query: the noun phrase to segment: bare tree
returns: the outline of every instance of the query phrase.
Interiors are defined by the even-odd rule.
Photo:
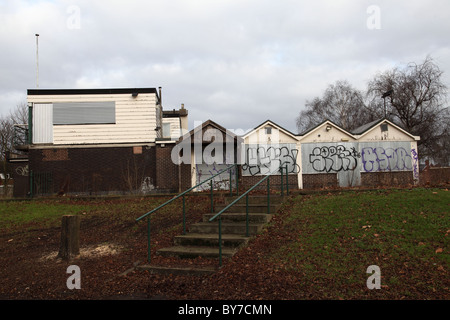
[[[5,196],[7,193],[8,179],[9,181],[8,175],[9,171],[7,158],[9,154],[12,150],[12,143],[14,131],[13,126],[11,119],[3,116],[0,120],[0,156],[1,166],[0,173],[3,173],[4,177],[1,182],[3,183],[3,195]]]
[[[300,113],[297,119],[297,127],[300,133],[315,126],[325,120],[330,120],[345,129],[350,130],[358,127],[371,120],[371,114],[366,112],[363,95],[360,91],[354,88],[345,80],[340,80],[333,84],[329,85],[325,91],[322,97],[316,97],[311,101],[306,101],[306,109]]]
[[[28,124],[28,108],[26,103],[21,103],[17,105],[17,107],[10,112],[10,117],[13,123],[16,124]]]
[[[445,108],[447,89],[441,78],[443,73],[433,61],[431,57],[427,57],[422,64],[410,63],[404,68],[395,68],[379,74],[368,84],[367,97],[371,101],[368,106],[374,114],[381,115],[384,111],[380,104],[385,102],[380,98],[389,91],[389,95],[385,95],[386,103],[386,117],[412,134],[420,136],[419,146],[420,154],[426,157],[433,157],[439,147],[437,141],[441,138],[448,137],[448,122],[443,122],[443,120],[448,119],[448,107]]]
[[[448,144],[450,139],[449,109],[446,104],[447,88],[442,79],[443,72],[434,62],[432,58],[428,56],[421,64],[411,63],[402,68],[397,67],[378,74],[369,82],[365,95],[355,89],[346,80],[340,80],[326,89],[322,97],[318,97],[306,102],[306,109],[300,113],[297,119],[297,125],[299,132],[309,129],[327,119],[331,120],[343,128],[350,131],[364,124],[378,119],[387,118],[412,134],[420,136],[418,146],[421,159],[429,159],[448,166],[450,159]]]
[[[26,124],[28,121],[28,113],[27,108],[25,102],[17,106],[14,110],[10,112],[9,116],[4,116],[0,118],[0,162],[1,164],[0,173],[3,173],[5,178],[2,182],[4,187],[3,186],[4,195],[8,194],[7,193],[7,187],[9,178],[8,175],[9,172],[8,159],[7,160],[9,154],[14,151],[14,124],[20,123],[21,124]]]

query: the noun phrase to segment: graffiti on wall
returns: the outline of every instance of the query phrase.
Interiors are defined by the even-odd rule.
[[[141,184],[140,188],[140,192],[144,194],[150,193],[151,191],[155,189],[153,182],[151,177],[144,177]]]
[[[414,179],[419,180],[418,159],[416,149],[412,148],[410,142],[389,141],[383,142],[364,142],[360,143],[356,142],[316,143],[310,143],[302,144],[302,169],[304,174],[337,173],[339,182],[346,181],[352,181],[352,185],[359,183],[360,173],[400,171],[412,171]]]
[[[418,181],[419,179],[419,175],[418,160],[418,156],[417,152],[413,147],[411,150],[411,154],[413,161],[413,174],[414,180]]]
[[[26,166],[20,166],[16,168],[16,173],[20,176],[28,176],[29,174],[29,170],[28,165],[24,165]]]
[[[412,170],[412,162],[411,153],[407,151],[404,147],[392,147],[386,148],[379,146],[375,147],[365,147],[361,150],[363,170],[366,172],[398,171]]]
[[[359,152],[353,147],[349,149],[342,145],[331,146],[327,146],[315,147],[309,155],[309,160],[312,167],[316,172],[321,172],[328,173],[333,172],[348,171],[352,171],[356,169],[358,164],[358,160],[361,156]]]
[[[300,172],[300,167],[297,163],[297,158],[299,151],[295,148],[295,144],[287,144],[285,145],[252,145],[246,146],[245,162],[242,167],[243,175],[251,176],[260,175],[264,175],[272,173],[277,170],[281,166],[287,166],[288,173],[292,174],[296,174]]]
[[[230,170],[231,172],[231,182],[234,184],[236,172],[235,166],[228,171],[218,174],[221,171],[229,167],[229,165],[219,164],[213,163],[211,164],[200,164],[196,165],[195,172],[197,184],[217,174],[211,181],[213,185],[213,190],[228,190],[230,186]],[[210,182],[202,184],[197,188],[200,191],[210,190]]]

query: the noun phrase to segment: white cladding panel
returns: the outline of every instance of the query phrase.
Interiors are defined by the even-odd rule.
[[[35,107],[40,103],[48,102],[57,103],[90,102],[115,102],[115,124],[82,124],[52,125],[53,135],[53,144],[87,144],[110,143],[141,143],[154,142],[156,137],[156,106],[157,98],[155,94],[150,93],[148,94],[140,94],[135,98],[128,94],[81,95],[44,95],[28,96],[28,102],[33,102]]]
[[[178,118],[164,118],[162,119],[163,123],[163,129],[168,128],[170,132],[163,132],[163,138],[169,138],[169,137],[173,140],[177,140],[182,134],[180,126],[180,118],[176,117]],[[168,124],[169,125],[171,126],[169,128]]]
[[[53,104],[35,104],[33,109],[32,120],[33,125],[32,128],[32,135],[33,143],[38,144],[45,144],[53,142]]]

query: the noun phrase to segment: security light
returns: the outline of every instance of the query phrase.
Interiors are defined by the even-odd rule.
[[[393,93],[393,89],[388,90],[390,91],[385,92],[382,96],[382,98],[385,98],[389,96]]]
[[[384,114],[385,119],[387,117],[387,113],[386,104],[385,98],[389,96],[393,93],[393,89],[391,89],[389,90],[382,95],[382,97],[384,100],[384,110],[385,116]]]

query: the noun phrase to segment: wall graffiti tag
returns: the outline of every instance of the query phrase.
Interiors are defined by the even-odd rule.
[[[399,171],[412,170],[412,163],[411,154],[404,147],[390,148],[386,148],[378,146],[376,147],[364,147],[361,152],[363,168],[365,172],[395,171]]]
[[[319,172],[324,172],[328,173],[333,172],[348,171],[352,171],[356,169],[358,165],[358,161],[357,159],[361,157],[360,153],[353,147],[349,149],[342,145],[322,146],[314,148],[309,156],[309,160],[311,164],[314,171]]]
[[[297,163],[298,149],[296,149],[295,145],[250,145],[246,147],[245,162],[242,167],[243,175],[251,176],[260,175],[264,175],[272,173],[277,170],[281,166],[287,166],[288,173],[292,174],[296,174],[300,172],[300,167]]]
[[[218,164],[215,163],[211,164],[200,164],[196,165],[195,171],[197,182],[197,184],[209,178],[223,170],[230,166],[229,165],[223,164]],[[214,190],[225,190],[229,189],[230,185],[230,170],[231,172],[231,182],[234,184],[236,172],[235,166],[228,171],[222,173],[218,175],[211,180]],[[198,187],[198,191],[210,190],[210,183],[204,183]]]
[[[20,176],[28,176],[29,174],[29,170],[28,165],[24,165],[26,166],[20,166],[16,168],[16,173]]]
[[[144,177],[142,181],[140,189],[141,193],[145,194],[149,193],[153,190],[155,189],[153,182],[151,177]]]
[[[413,161],[413,172],[414,180],[418,181],[419,179],[419,175],[418,160],[418,156],[417,151],[413,148],[412,150],[411,148],[411,153]]]

